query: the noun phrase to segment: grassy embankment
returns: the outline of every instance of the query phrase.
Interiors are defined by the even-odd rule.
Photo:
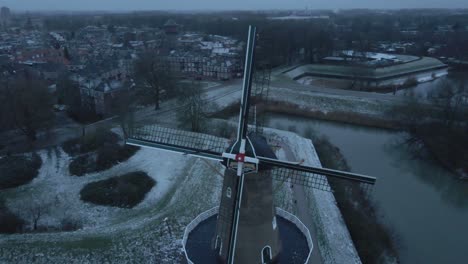
[[[303,109],[296,105],[295,104],[269,100],[268,105],[262,104],[257,105],[257,113],[261,114],[267,112],[272,113],[292,115],[302,117],[311,118],[328,121],[332,121],[364,126],[397,130],[401,128],[400,123],[394,120],[390,120],[383,117],[379,118],[368,115],[358,113],[339,111],[330,111],[326,113],[319,111],[314,111]],[[238,102],[228,106],[212,115],[213,117],[222,118],[226,118],[238,113],[240,104]]]

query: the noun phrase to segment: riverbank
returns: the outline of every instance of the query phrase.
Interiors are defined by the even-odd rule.
[[[269,100],[267,104],[261,102],[257,102],[257,114],[261,115],[266,113],[285,114],[300,117],[310,118],[327,121],[337,122],[367,127],[378,128],[399,131],[408,131],[422,146],[426,148],[433,158],[447,169],[455,174],[459,179],[468,180],[468,165],[465,164],[468,159],[468,137],[462,133],[449,133],[439,127],[431,128],[424,126],[409,129],[404,123],[397,118],[393,118],[385,112],[380,115],[338,110],[332,111],[326,111],[314,110],[310,108],[305,108],[293,103],[274,100]],[[220,111],[213,114],[214,117],[223,118],[230,117],[238,113],[239,106],[238,102],[229,105]],[[450,150],[455,148],[457,155],[451,155],[455,152]],[[388,112],[397,111],[399,110],[396,108]]]
[[[437,162],[450,171],[458,176],[460,180],[468,181],[468,135],[461,129],[450,129],[440,124],[428,124],[420,125],[411,129],[411,133],[416,137],[415,140],[423,146]]]
[[[269,113],[286,114],[301,117],[313,118],[320,120],[338,122],[362,126],[396,130],[402,129],[400,123],[396,121],[374,115],[368,115],[360,113],[340,111],[341,110],[322,112],[324,111],[307,109],[302,108],[298,105],[291,103],[272,100],[268,100],[268,104],[260,103],[257,104],[257,114],[261,115],[265,113]],[[232,116],[238,112],[240,103],[238,102],[226,107],[220,111],[213,114],[212,116],[218,118],[227,118]]]
[[[391,120],[374,115],[368,115],[354,112],[334,111],[329,111],[325,112],[317,110],[309,110],[301,108],[294,104],[285,102],[275,101],[269,101],[267,105],[263,104],[259,106],[260,111],[264,113],[266,112],[282,114],[286,114],[303,117],[313,118],[321,120],[339,122],[369,127],[374,127],[395,130],[401,129],[398,121]]]
[[[361,189],[359,185],[355,184],[344,183],[340,181],[329,179],[329,183],[334,191],[334,195],[336,199],[357,250],[363,263],[399,263],[399,258],[391,231],[379,221],[378,216],[374,207],[367,197],[366,192]],[[325,137],[318,137],[312,133],[312,138],[317,152],[324,167],[338,170],[351,171],[349,166],[341,153],[340,149],[335,146]]]
[[[269,112],[279,114],[286,114],[301,117],[312,118],[320,120],[344,123],[361,126],[401,131],[407,130],[430,154],[433,159],[454,174],[461,180],[468,181],[468,146],[468,135],[461,130],[449,130],[440,125],[430,124],[422,125],[408,130],[400,121],[390,118],[351,112],[335,111],[327,112],[307,110],[300,108],[296,105],[283,102],[273,101],[266,105],[262,105],[258,108],[263,113]]]

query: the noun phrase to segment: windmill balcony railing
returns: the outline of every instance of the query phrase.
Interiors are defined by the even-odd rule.
[[[187,254],[186,247],[187,241],[190,234],[199,224],[208,219],[218,214],[219,210],[219,205],[213,208],[204,212],[199,215],[188,224],[185,229],[184,234],[182,241],[183,250],[188,264],[194,264],[190,259]],[[310,259],[313,248],[313,242],[309,230],[302,221],[301,221],[294,215],[278,207],[277,206],[276,211],[277,215],[287,220],[295,225],[301,232],[306,238],[309,250],[308,254],[307,259],[304,263],[309,263],[309,259]]]
[[[187,254],[186,248],[187,240],[189,235],[200,223],[217,214],[219,210],[219,206],[216,206],[216,207],[204,212],[199,215],[188,224],[185,229],[183,238],[182,243],[184,253],[188,264],[194,264],[189,258]]]
[[[291,222],[296,225],[296,226],[306,238],[309,249],[309,253],[305,262],[305,263],[309,263],[309,260],[311,256],[313,249],[313,242],[309,230],[302,221],[301,221],[294,215],[278,207],[277,206],[276,211],[277,215]]]

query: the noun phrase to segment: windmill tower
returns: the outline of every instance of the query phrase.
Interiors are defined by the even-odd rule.
[[[288,161],[278,160],[264,137],[255,131],[249,133],[248,126],[254,55],[256,36],[256,28],[251,26],[249,30],[247,51],[244,72],[243,88],[236,140],[230,144],[225,140],[212,136],[156,126],[148,127],[132,128],[127,139],[127,144],[160,149],[197,157],[219,161],[226,167],[224,178],[221,198],[214,235],[211,239],[211,248],[220,263],[276,263],[284,252],[279,231],[277,215],[273,202],[273,180],[292,183],[323,190],[331,191],[326,179],[333,178],[368,185],[373,185],[377,179],[371,177],[345,172],[315,167],[306,166]]]

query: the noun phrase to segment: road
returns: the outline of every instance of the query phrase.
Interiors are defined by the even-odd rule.
[[[204,89],[207,103],[216,103],[217,106],[221,108],[225,107],[234,102],[240,101],[242,89],[242,80],[237,79],[228,82],[224,82],[214,86],[208,87]],[[174,124],[174,121],[177,120],[177,111],[184,106],[178,105],[177,99],[172,99],[162,103],[159,110],[155,110],[154,107],[146,107],[141,109],[136,112],[135,117],[137,123],[165,123]]]

